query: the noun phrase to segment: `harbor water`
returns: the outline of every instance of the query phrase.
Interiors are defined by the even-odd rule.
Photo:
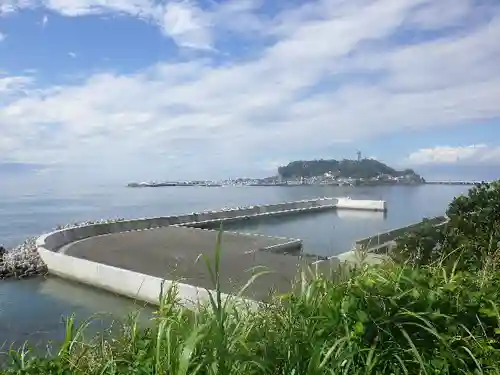
[[[77,189],[1,189],[0,194],[0,243],[10,248],[29,236],[34,236],[50,230],[60,224],[105,218],[132,218],[171,215],[226,207],[291,201],[326,196],[330,197],[349,196],[354,199],[379,199],[388,201],[388,213],[383,213],[341,210],[253,221],[227,229],[303,239],[305,252],[323,255],[335,255],[349,250],[355,240],[390,229],[407,225],[428,217],[442,215],[452,198],[468,190],[467,186],[420,185],[415,186],[355,187],[313,186],[279,187],[173,187],[134,189],[118,186],[81,187]],[[73,313],[81,319],[97,313],[110,313],[119,317],[143,307],[140,303],[53,277],[24,280],[0,281],[0,351],[6,351],[13,342],[16,348],[26,341],[41,348],[49,341],[62,339],[64,330],[62,318]]]

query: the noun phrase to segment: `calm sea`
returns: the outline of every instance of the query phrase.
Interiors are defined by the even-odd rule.
[[[59,224],[104,218],[132,218],[171,215],[224,207],[290,201],[323,196],[348,196],[361,199],[382,199],[388,202],[388,214],[366,212],[348,211],[326,212],[319,214],[308,214],[291,218],[270,219],[251,223],[237,229],[243,231],[303,239],[306,252],[324,255],[333,255],[349,250],[356,239],[372,235],[385,230],[402,226],[430,217],[443,214],[450,200],[455,196],[467,191],[467,186],[451,186],[424,185],[413,187],[365,187],[352,188],[319,186],[309,187],[230,187],[214,188],[192,187],[140,189],[133,189],[117,186],[106,186],[72,189],[7,189],[0,192],[0,242],[7,246],[14,246],[28,236],[33,236],[50,230]],[[35,345],[45,344],[49,340],[61,340],[63,332],[62,317],[75,313],[79,317],[87,317],[93,313],[106,312],[123,316],[139,307],[131,301],[97,290],[50,277],[21,281],[0,281],[0,346],[5,343],[4,350],[13,342],[18,346],[26,340]]]

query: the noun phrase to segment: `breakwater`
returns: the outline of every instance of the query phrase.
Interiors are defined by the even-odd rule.
[[[6,249],[1,246],[0,257],[0,280],[11,279],[22,279],[35,276],[43,275],[47,273],[48,269],[45,263],[42,259],[38,251],[36,243],[38,237],[30,237],[19,245],[11,249]],[[55,230],[58,231],[73,228],[83,227],[85,226],[120,221],[124,219],[108,219],[110,220],[89,221],[78,223],[72,223],[58,226]]]
[[[174,284],[174,281],[162,279],[159,275],[140,273],[145,272],[136,267],[132,269],[126,269],[116,265],[114,261],[109,264],[104,264],[92,259],[79,258],[67,255],[59,250],[69,245],[96,236],[148,230],[171,226],[196,226],[216,221],[221,222],[244,220],[256,217],[280,215],[290,215],[319,210],[336,209],[355,209],[377,211],[386,211],[386,205],[385,201],[358,201],[347,198],[320,198],[314,199],[265,205],[232,208],[215,211],[209,211],[184,215],[119,221],[69,228],[52,232],[38,238],[36,244],[40,255],[51,273],[108,290],[126,296],[133,296],[137,299],[152,303],[158,303],[158,296],[162,289]],[[210,284],[203,287],[180,283],[175,283],[179,292],[179,298],[187,305],[197,304],[201,300],[206,300],[211,292],[206,289]],[[267,261],[274,257],[278,257],[275,262],[287,263],[286,269],[295,269],[296,261],[290,262],[289,256],[260,252],[252,252]],[[207,251],[213,252],[213,243],[206,243]],[[329,260],[322,263],[323,267],[336,260]],[[165,260],[158,258],[160,262]]]
[[[363,261],[374,264],[380,263],[388,259],[388,254],[396,244],[396,240],[406,234],[417,231],[425,225],[431,225],[435,227],[445,226],[449,219],[445,216],[436,216],[416,223],[382,232],[372,236],[357,240],[354,244],[354,249],[338,255],[337,258],[342,262],[359,262],[361,258],[365,259]]]
[[[386,211],[386,201],[360,200],[354,200],[347,198],[326,198],[314,199],[280,203],[276,204],[260,205],[230,208],[180,215],[131,220],[117,219],[103,220],[69,224],[56,228],[51,236],[45,237],[43,245],[51,251],[55,251],[66,244],[86,238],[106,234],[150,229],[174,225],[198,227],[205,227],[217,224],[270,216],[276,216],[293,215],[307,212],[334,209],[347,209],[377,211]],[[41,257],[34,238],[30,238],[15,248],[7,251],[0,260],[0,279],[28,277],[46,273],[48,269]]]
[[[209,211],[204,213],[191,215],[187,220],[178,224],[179,225],[206,228],[212,228],[218,224],[231,223],[259,218],[292,215],[308,212],[320,211],[333,209],[346,210],[376,211],[383,212],[387,211],[387,206],[385,201],[373,200],[355,200],[348,198],[330,198],[326,197],[315,199],[264,205],[252,206],[216,211]]]
[[[203,226],[207,224],[232,222],[256,218],[274,216],[294,215],[306,212],[334,209],[354,209],[374,211],[383,211],[387,209],[385,201],[362,200],[354,200],[347,198],[317,198],[313,199],[280,203],[276,204],[260,205],[230,208],[179,215],[150,218],[144,218],[129,220],[109,220],[83,225],[75,225],[62,228],[39,238],[42,247],[52,251],[56,251],[67,244],[90,237],[114,233],[154,229],[174,225],[196,227]]]
[[[384,232],[365,238],[355,241],[355,248],[359,250],[361,249],[380,253],[386,252],[394,243],[396,239],[406,234],[416,231],[425,225],[440,226],[446,224],[447,220],[446,216],[437,216],[426,220]]]

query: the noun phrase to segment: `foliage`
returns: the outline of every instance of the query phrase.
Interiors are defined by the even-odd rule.
[[[448,222],[445,226],[435,227],[428,225],[423,225],[418,231],[407,234],[397,240],[397,244],[392,254],[393,258],[400,262],[407,261],[414,265],[420,265],[438,262],[463,269],[480,270],[487,261],[491,266],[496,267],[499,253],[500,233],[500,181],[490,183],[483,183],[475,185],[466,195],[456,197],[450,204],[447,211]]]
[[[398,266],[383,268],[367,268],[345,283],[332,283],[324,280],[308,285],[306,292],[291,298],[279,314],[273,313],[269,318],[275,327],[272,332],[267,326],[262,335],[271,336],[265,343],[277,342],[282,345],[268,347],[276,351],[270,358],[284,358],[278,366],[284,369],[278,373],[309,373],[315,359],[333,372],[383,374],[416,373],[471,373],[478,368],[477,363],[481,362],[484,369],[495,364],[489,360],[499,357],[496,348],[495,330],[498,326],[498,317],[490,300],[498,301],[498,279],[479,282],[477,277],[466,274],[449,274],[436,272],[432,269],[413,269]],[[279,351],[288,346],[295,354],[304,353],[300,356],[284,356]],[[318,353],[318,344],[322,347],[323,353]],[[305,362],[304,357],[312,360]]]
[[[427,219],[424,219],[421,226],[412,231],[411,231],[396,239],[396,247],[392,249],[391,253],[392,259],[398,263],[408,262],[408,263],[419,266],[433,263],[442,259],[442,255],[436,248],[437,244],[443,243],[446,237],[445,234],[446,227],[441,226],[439,227],[435,226],[432,222]]]
[[[379,268],[363,267],[346,280],[328,279],[322,276],[300,285],[296,293],[277,298],[274,302],[256,309],[214,299],[194,313],[180,306],[174,289],[168,290],[150,328],[140,328],[134,315],[122,325],[121,334],[110,341],[97,337],[86,344],[71,321],[67,324],[68,335],[58,355],[51,359],[28,359],[28,355],[12,353],[12,363],[4,375],[25,374],[128,374],[132,375],[153,374],[271,374],[275,375],[310,374],[468,374],[493,373],[500,362],[497,335],[500,325],[497,307],[500,300],[500,279],[497,273],[481,278],[466,272],[448,273],[427,267],[414,269],[404,266],[387,265]]]
[[[418,177],[413,170],[409,169],[402,171],[398,171],[376,160],[370,159],[362,159],[361,161],[344,159],[340,161],[336,160],[322,160],[302,161],[294,161],[285,166],[278,167],[278,173],[284,178],[303,177],[305,178],[324,175],[325,173],[330,172],[339,177],[368,178],[372,178],[381,175],[386,175],[395,177],[405,175],[414,175]]]
[[[447,215],[450,219],[450,228],[453,228],[453,234],[463,239],[472,238],[485,242],[489,242],[493,240],[496,245],[500,239],[500,181],[489,183],[481,183],[476,185],[469,191],[467,196],[459,196],[452,201],[447,211]]]

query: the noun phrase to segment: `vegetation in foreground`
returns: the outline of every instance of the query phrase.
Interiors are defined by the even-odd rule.
[[[75,327],[73,319],[68,319],[66,339],[58,353],[50,358],[33,357],[25,350],[10,352],[11,363],[3,374],[271,374],[275,375],[338,374],[500,374],[500,317],[498,309],[500,297],[499,249],[500,183],[480,184],[472,189],[468,196],[455,199],[448,209],[449,224],[438,228],[427,227],[400,240],[392,256],[397,262],[374,266],[365,265],[348,272],[334,272],[330,277],[310,275],[306,269],[294,294],[275,297],[272,303],[263,305],[258,309],[237,305],[230,300],[222,301],[219,292],[205,305],[192,312],[179,305],[174,288],[166,291],[150,328],[140,328],[134,315],[121,325],[121,334],[110,336],[105,333],[92,339],[83,338],[84,327]],[[218,283],[217,263],[211,275],[217,290]]]

